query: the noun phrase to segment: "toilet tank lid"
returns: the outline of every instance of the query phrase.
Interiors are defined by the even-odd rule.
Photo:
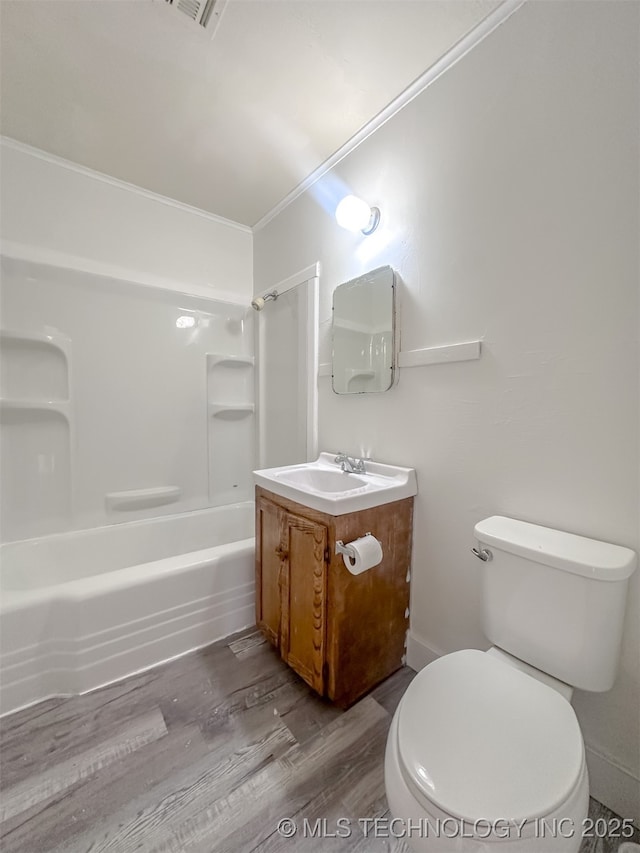
[[[635,570],[637,557],[635,552],[628,548],[502,516],[493,516],[477,523],[474,529],[475,535],[480,543],[553,567],[595,580],[616,581],[627,579]]]

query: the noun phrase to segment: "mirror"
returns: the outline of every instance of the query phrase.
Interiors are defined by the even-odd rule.
[[[395,273],[389,265],[374,270],[336,287],[333,298],[332,347],[332,387],[336,394],[347,394],[381,392],[388,390],[393,385],[395,364]]]

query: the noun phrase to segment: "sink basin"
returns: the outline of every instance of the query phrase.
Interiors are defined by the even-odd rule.
[[[254,479],[256,484],[278,495],[289,499],[321,512],[336,516],[367,509],[413,496],[417,491],[415,470],[367,461],[365,473],[344,473],[335,461],[336,454],[323,452],[316,461],[302,464],[254,471]]]
[[[281,470],[280,475],[281,481],[303,489],[318,492],[334,494],[349,492],[366,486],[366,480],[354,474],[347,474],[339,470],[330,470],[309,465],[302,468],[296,467],[291,470]]]

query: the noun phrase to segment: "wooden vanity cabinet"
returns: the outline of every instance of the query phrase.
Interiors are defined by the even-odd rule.
[[[256,487],[256,614],[258,626],[288,664],[316,691],[346,708],[382,680],[403,665],[408,617],[413,498],[342,516],[329,516]],[[359,575],[352,575],[345,566],[341,555],[335,553],[336,540],[349,542],[370,532],[382,542],[383,562]]]

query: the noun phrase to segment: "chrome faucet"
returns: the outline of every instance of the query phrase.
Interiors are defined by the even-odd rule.
[[[348,473],[364,473],[366,472],[364,459],[355,459],[343,453],[339,453],[335,458],[335,462],[340,465],[343,472]]]

